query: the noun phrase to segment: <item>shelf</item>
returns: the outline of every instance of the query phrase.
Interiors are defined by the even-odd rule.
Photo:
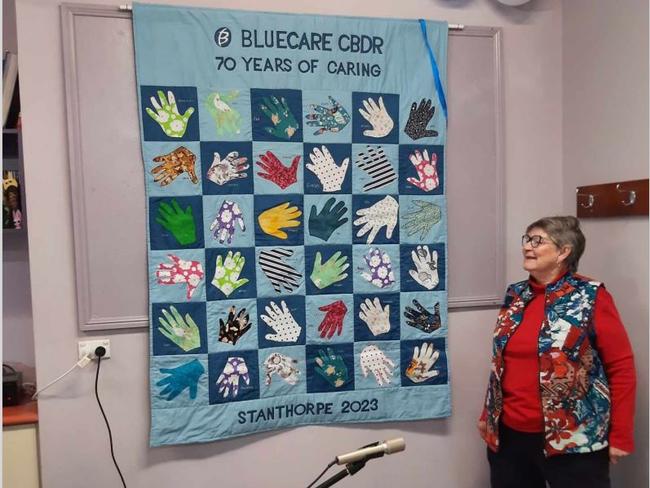
[[[17,158],[3,158],[2,165],[3,170],[16,171],[20,171],[20,160]]]

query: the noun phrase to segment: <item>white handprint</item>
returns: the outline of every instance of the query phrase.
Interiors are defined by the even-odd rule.
[[[331,192],[340,191],[345,178],[349,163],[349,158],[345,158],[340,166],[337,165],[326,146],[321,146],[321,150],[317,147],[313,149],[309,156],[312,164],[306,164],[307,169],[311,171],[317,176],[323,187],[323,192]]]
[[[379,138],[387,136],[394,127],[394,123],[386,109],[381,95],[379,98],[379,106],[371,97],[363,101],[364,110],[359,108],[359,112],[372,126],[372,130],[364,130],[363,135],[368,137]]]
[[[405,372],[406,376],[414,382],[418,383],[426,381],[438,375],[439,371],[431,369],[437,361],[440,355],[439,351],[434,349],[433,344],[424,342],[420,351],[417,345],[414,349],[413,357]]]
[[[281,309],[275,302],[271,301],[269,305],[265,307],[266,315],[262,314],[260,317],[269,327],[273,329],[274,333],[265,335],[265,339],[276,342],[296,342],[301,332],[301,326],[296,322],[284,300],[281,300]]]
[[[379,386],[388,385],[391,381],[395,365],[393,361],[389,358],[376,345],[369,345],[362,350],[360,356],[360,363],[364,377],[367,377],[369,372],[373,374]]]
[[[280,353],[274,352],[269,355],[264,362],[265,372],[265,383],[267,386],[271,384],[272,380],[272,375],[276,374],[281,377],[284,381],[291,385],[295,385],[299,381],[300,375],[300,371],[296,366],[297,360]]]
[[[386,238],[390,239],[397,223],[398,209],[398,201],[389,195],[367,208],[358,209],[356,213],[360,217],[354,221],[354,226],[364,226],[356,233],[357,237],[361,237],[370,232],[367,238],[367,245],[373,242],[381,227],[386,226]]]
[[[416,250],[412,251],[411,256],[416,268],[415,270],[411,269],[409,272],[410,276],[417,282],[428,290],[432,290],[438,285],[439,281],[438,270],[437,266],[438,254],[436,250],[431,253],[428,246],[417,246]]]
[[[375,336],[386,333],[390,330],[390,323],[389,319],[390,313],[390,306],[388,303],[383,309],[379,297],[375,297],[372,302],[368,299],[361,303],[360,306],[359,318],[365,322],[372,333]]]
[[[243,172],[250,167],[247,163],[247,158],[243,156],[240,158],[238,152],[234,151],[228,154],[225,159],[221,159],[219,152],[214,153],[213,161],[207,172],[207,178],[218,185],[223,185],[228,182],[236,179],[247,178],[247,173]]]

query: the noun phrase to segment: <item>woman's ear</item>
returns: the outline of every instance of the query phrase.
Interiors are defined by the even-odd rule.
[[[573,247],[569,246],[566,245],[560,248],[560,254],[559,254],[557,259],[558,263],[559,264],[563,263],[568,257],[571,253]]]

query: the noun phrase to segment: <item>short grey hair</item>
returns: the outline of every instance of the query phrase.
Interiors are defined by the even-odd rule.
[[[527,233],[534,228],[539,228],[545,231],[558,247],[570,246],[571,252],[565,261],[566,265],[571,272],[577,272],[579,261],[585,249],[586,241],[585,237],[580,227],[580,222],[576,217],[570,216],[556,216],[552,217],[545,217],[537,220],[529,225],[526,230]]]

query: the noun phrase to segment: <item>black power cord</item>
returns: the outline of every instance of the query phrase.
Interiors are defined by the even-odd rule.
[[[321,479],[324,474],[335,464],[336,464],[336,460],[332,460],[327,466],[311,484],[306,487],[309,488],[310,488],[314,486],[319,479]]]
[[[106,353],[106,348],[100,346],[95,349],[95,354],[97,358],[97,365],[95,381],[95,395],[101,412],[106,424],[108,432],[109,438],[111,455],[113,462],[120,477],[123,487],[127,488],[124,478],[116,460],[114,453],[113,440],[110,425],[99,398],[98,391],[98,381],[100,369],[101,359]]]

